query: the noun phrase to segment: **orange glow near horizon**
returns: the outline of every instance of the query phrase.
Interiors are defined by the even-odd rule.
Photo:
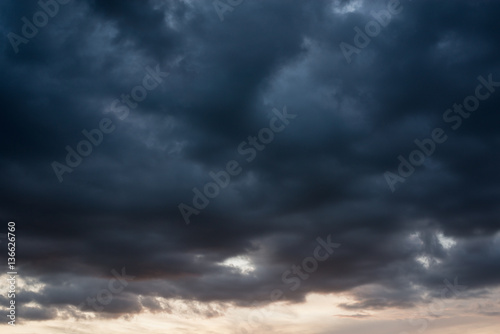
[[[390,308],[381,310],[351,311],[340,308],[339,304],[353,302],[352,298],[347,294],[310,294],[304,303],[291,304],[284,302],[275,303],[271,312],[268,306],[257,308],[227,307],[222,315],[209,318],[191,312],[187,312],[189,305],[180,300],[170,303],[179,307],[171,313],[165,312],[153,313],[145,312],[116,319],[73,320],[62,313],[57,320],[39,321],[22,321],[14,327],[5,325],[1,327],[3,332],[17,334],[32,332],[43,334],[63,333],[68,334],[81,334],[101,332],[123,334],[142,332],[162,334],[166,331],[180,333],[301,333],[369,333],[381,334],[390,333],[399,334],[403,332],[410,334],[425,328],[423,332],[431,334],[453,333],[496,334],[500,328],[498,317],[481,315],[480,311],[496,312],[500,311],[499,299],[500,289],[492,293],[492,299],[477,298],[466,300],[451,299],[442,304],[438,299],[427,305],[409,309]]]

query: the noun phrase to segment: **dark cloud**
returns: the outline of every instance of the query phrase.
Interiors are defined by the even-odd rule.
[[[57,311],[53,308],[47,309],[35,307],[28,307],[22,306],[18,311],[18,316],[23,318],[21,319],[26,320],[35,320],[33,321],[49,320],[55,318],[57,315]]]
[[[56,317],[53,309],[70,310],[107,287],[113,269],[125,268],[135,279],[102,310],[109,317],[149,310],[170,312],[176,307],[163,305],[157,299],[228,303],[249,306],[255,301],[268,302],[271,289],[283,288],[285,299],[300,302],[309,293],[349,292],[356,301],[339,305],[351,311],[411,306],[425,301],[424,294],[438,295],[446,279],[468,286],[463,298],[477,290],[497,287],[500,282],[499,168],[498,91],[494,93],[455,131],[442,118],[444,111],[474,93],[480,75],[500,81],[497,35],[500,3],[492,1],[400,1],[404,9],[348,63],[338,45],[342,42],[354,44],[355,26],[362,28],[373,18],[369,12],[387,9],[386,1],[246,1],[220,19],[210,1],[75,1],[61,6],[57,15],[15,54],[7,38],[0,54],[0,100],[4,116],[0,125],[1,221],[15,220],[18,227],[18,263],[24,277],[40,280],[45,287],[20,293],[19,302],[35,302],[45,309],[25,308],[24,318],[38,320]],[[387,171],[397,172],[399,155],[406,157],[416,148],[414,140],[428,138],[435,127],[443,128],[448,138],[393,194],[382,175]],[[241,164],[243,171],[186,226],[177,205],[192,205],[193,187],[200,189],[210,180],[209,171],[221,171],[233,158]],[[109,117],[116,127],[60,184],[51,166],[54,160],[65,164],[66,144],[75,149],[83,137],[82,130],[96,129],[103,117]],[[329,236],[342,246],[293,292],[282,280],[282,273],[314,252],[317,238]],[[269,125],[273,108],[284,109],[297,116],[249,163],[238,151],[239,144]],[[131,92],[156,65],[170,75],[122,120],[109,111],[115,99]],[[39,8],[35,2],[4,1],[0,6],[2,31],[21,34],[22,16],[30,18]],[[247,258],[254,270],[247,274],[222,263],[239,255]],[[224,308],[193,308],[193,313],[216,317]]]

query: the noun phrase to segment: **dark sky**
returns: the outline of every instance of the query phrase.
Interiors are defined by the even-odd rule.
[[[22,37],[23,16],[31,19],[40,8],[36,1],[1,1],[0,26],[5,37],[0,51],[0,103],[3,115],[0,124],[0,222],[16,221],[18,269],[24,278],[43,282],[43,289],[19,294],[19,303],[33,302],[44,308],[25,307],[24,319],[52,319],[61,310],[78,305],[107,282],[96,278],[112,278],[111,270],[124,268],[135,280],[102,311],[110,317],[160,308],[149,296],[248,305],[255,301],[269,302],[269,292],[276,287],[288,288],[280,279],[283,272],[312,254],[319,236],[341,245],[299,289],[287,292],[283,298],[299,302],[309,293],[352,292],[356,302],[340,306],[350,311],[412,306],[439,292],[445,278],[468,286],[464,299],[500,286],[500,195],[499,156],[500,46],[498,42],[500,1],[401,1],[398,14],[392,14],[390,23],[347,59],[341,49],[342,41],[354,48],[356,30],[375,18],[369,12],[387,10],[387,1],[244,1],[219,17],[211,1],[86,1],[64,3],[35,36],[14,47],[7,35],[12,32]],[[429,138],[435,128],[441,128],[448,140],[435,144],[434,152],[392,191],[383,173],[397,175],[400,155],[406,160],[417,147],[414,141]],[[81,132],[98,128],[108,118],[114,130],[104,135],[101,143],[60,181],[53,167],[54,161],[66,166],[67,145],[74,150],[85,137]],[[242,170],[200,211],[193,206],[193,188],[202,188],[233,159]],[[237,149],[271,123],[284,110],[295,117],[265,145],[256,144],[252,161]],[[164,75],[142,101],[131,102],[126,118],[121,94],[141,94],[146,76],[157,67]],[[251,275],[220,264],[233,257],[245,258],[254,267]],[[481,94],[491,93],[470,113],[453,111],[453,104],[474,103],[477,86]],[[197,211],[187,225],[178,207],[182,202]],[[380,290],[360,292],[352,289],[369,284],[380,286]]]

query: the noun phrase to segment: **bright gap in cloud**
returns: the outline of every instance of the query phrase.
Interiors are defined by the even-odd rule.
[[[437,237],[439,241],[443,248],[448,249],[452,248],[457,243],[452,238],[444,236],[444,234],[440,232],[441,233],[437,233]]]
[[[238,256],[230,258],[229,258],[222,262],[220,265],[236,269],[241,273],[239,274],[248,275],[254,271],[255,271],[255,267],[254,267],[252,262],[248,257],[244,256]]]
[[[344,14],[354,12],[363,6],[363,1],[361,0],[350,1],[346,4],[342,4],[342,1],[338,0],[334,0],[332,4],[333,10],[336,14]]]
[[[428,269],[430,266],[430,259],[426,256],[420,256],[416,258],[417,261],[422,264],[424,268]]]

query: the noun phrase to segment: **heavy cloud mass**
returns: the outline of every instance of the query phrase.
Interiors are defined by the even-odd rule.
[[[85,313],[113,319],[149,312],[180,312],[176,301],[184,301],[192,313],[203,318],[219,318],[231,307],[273,304],[272,290],[282,291],[279,301],[294,305],[305,302],[310,294],[349,296],[349,300],[336,304],[350,318],[363,318],[369,310],[410,309],[441,297],[444,285],[455,285],[456,298],[465,301],[483,296],[500,287],[500,161],[499,157],[500,47],[498,41],[500,1],[353,0],[283,1],[223,1],[158,0],[12,1],[0,3],[0,26],[5,37],[0,56],[2,121],[0,125],[1,176],[0,233],[7,233],[7,221],[16,222],[19,318],[27,322],[81,317]],[[493,307],[473,311],[484,316],[499,316],[499,301]],[[0,307],[6,309],[10,299],[2,295]],[[7,252],[1,251],[0,260],[7,264]]]

